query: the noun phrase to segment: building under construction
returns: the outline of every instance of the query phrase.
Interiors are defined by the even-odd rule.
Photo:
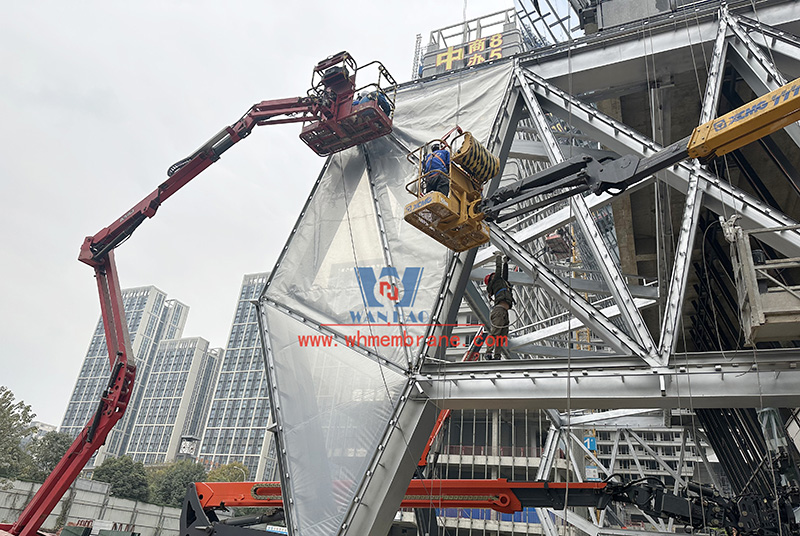
[[[486,184],[483,195],[585,154],[600,162],[630,155],[642,161],[690,135],[694,128],[776,89],[800,74],[797,60],[800,6],[794,2],[692,2],[576,1],[567,6],[544,0],[432,32],[427,49],[419,44],[413,82],[398,85],[393,134],[329,158],[259,301],[288,526],[297,534],[385,534],[395,519],[395,532],[437,529],[449,533],[587,533],[670,532],[689,523],[627,506],[601,510],[532,508],[513,515],[446,506],[446,493],[431,489],[428,508],[397,512],[412,477],[568,481],[600,481],[620,472],[628,478],[656,477],[677,493],[694,480],[715,486],[732,497],[758,495],[775,500],[776,478],[769,453],[782,440],[763,436],[770,419],[795,432],[792,409],[798,405],[795,342],[799,337],[796,259],[800,238],[796,227],[800,130],[794,124],[720,156],[675,161],[624,189],[552,200],[553,191],[519,200],[517,214],[490,223],[491,243],[456,255],[403,221],[403,206],[415,199],[406,189],[416,171],[405,155],[459,124],[500,159],[503,171]],[[452,324],[489,324],[489,306],[481,284],[497,252],[509,258],[516,296],[508,348],[502,360],[460,363],[463,350],[349,344],[356,335],[438,335],[460,329],[468,341],[475,327]],[[436,438],[424,467],[417,466],[437,414],[443,409],[455,410]],[[397,285],[408,298],[399,309],[377,295],[381,281]],[[300,347],[298,335],[330,335],[330,349]],[[391,326],[355,321],[371,314]],[[796,455],[791,441],[785,446],[789,460]]]
[[[270,403],[272,438],[280,482],[190,486],[181,522],[183,536],[250,531],[264,516],[219,523],[214,506],[280,505],[290,534],[302,536],[413,534],[664,534],[687,530],[702,533],[800,535],[800,459],[795,442],[800,391],[797,347],[800,340],[800,96],[800,22],[800,3],[784,0],[569,0],[519,0],[513,8],[432,31],[426,47],[418,36],[412,81],[381,88],[382,65],[373,93],[356,93],[355,62],[345,52],[321,62],[314,70],[322,79],[304,98],[264,101],[189,157],[171,167],[168,182],[110,227],[86,240],[80,259],[96,269],[108,341],[119,288],[111,252],[165,200],[258,125],[305,120],[301,139],[327,160],[260,295],[254,300]],[[106,346],[120,349],[108,390],[124,408],[135,370],[127,365],[124,335]],[[500,276],[513,293],[508,326],[497,326],[488,281]],[[102,402],[95,421],[80,433],[104,438],[114,423]],[[446,187],[437,191],[428,165],[444,145]],[[497,327],[510,329],[493,360],[484,346]],[[92,456],[77,437],[76,458]],[[22,520],[7,530],[26,536]]]

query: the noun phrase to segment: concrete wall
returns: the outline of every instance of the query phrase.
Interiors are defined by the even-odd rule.
[[[110,496],[110,484],[86,480],[77,480],[61,500],[43,525],[43,530],[54,531],[56,526],[88,519],[136,525],[134,530],[144,536],[164,536],[178,533],[180,509],[153,505],[147,503],[118,498]],[[41,485],[37,484],[15,481],[0,483],[0,523],[13,523]],[[103,527],[94,526],[93,533]]]
[[[607,28],[651,17],[667,11],[672,11],[676,9],[676,5],[675,0],[610,0],[600,4],[599,23],[600,29]],[[681,5],[691,3],[691,0],[682,0]]]

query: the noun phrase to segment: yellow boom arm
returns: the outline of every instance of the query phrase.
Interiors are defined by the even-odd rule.
[[[734,110],[723,116],[712,120],[696,128],[691,135],[687,148],[690,157],[704,159],[721,156],[772,133],[800,119],[800,78],[791,82]]]

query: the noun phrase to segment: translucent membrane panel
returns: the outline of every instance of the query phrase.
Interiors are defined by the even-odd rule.
[[[288,249],[275,273],[266,295],[318,323],[330,325],[334,331],[354,336],[357,330],[346,325],[356,323],[358,311],[363,310],[363,293],[358,266],[381,266],[385,264],[369,182],[366,177],[365,158],[356,148],[333,156],[292,238]],[[399,359],[401,363],[405,366],[405,359]]]
[[[392,178],[400,176],[414,177],[415,169],[405,157],[407,153],[386,137],[370,143],[366,150],[370,155],[373,184],[378,206],[383,219],[383,226],[392,263],[401,278],[401,287],[404,294],[413,291],[415,295],[413,301],[408,301],[403,308],[395,306],[394,310],[403,321],[402,331],[415,342],[407,351],[413,360],[417,357],[424,340],[446,271],[447,262],[454,253],[403,220],[405,205],[415,199],[405,190],[405,184]],[[415,270],[420,270],[416,288],[412,289],[405,284],[407,275]],[[364,314],[379,315],[380,308],[364,308]],[[381,157],[372,159],[373,154]]]
[[[299,342],[301,337],[319,335],[316,331],[269,306],[264,306],[267,333],[270,339],[274,368],[272,375],[276,385],[279,402],[275,402],[275,410],[279,412],[285,449],[284,468],[289,474],[287,491],[294,505],[291,513],[298,536],[335,535],[379,444],[395,405],[406,382],[406,377],[340,345],[327,347],[307,347]]]
[[[471,131],[477,140],[486,143],[508,89],[512,71],[512,64],[508,63],[492,69],[463,72],[443,77],[435,80],[406,87],[399,92],[397,98],[397,109],[393,125],[393,134],[409,145],[419,145],[431,139],[440,137],[457,124],[465,130]]]
[[[264,339],[272,348],[270,373],[278,388],[271,398],[283,428],[278,430],[287,450],[278,454],[288,475],[287,510],[299,535],[336,534],[385,432],[392,408],[408,378],[401,372],[410,370],[437,301],[451,252],[403,221],[404,206],[413,200],[403,187],[415,176],[416,166],[406,161],[404,145],[411,149],[445,134],[458,123],[486,144],[509,87],[511,64],[464,73],[406,87],[398,92],[393,135],[332,156],[288,244],[262,302],[268,318]],[[397,366],[387,368],[347,347],[364,346]],[[309,321],[305,324],[286,316],[268,303],[283,305]],[[333,331],[341,338],[328,340],[317,337]],[[299,342],[298,335],[318,336]]]
[[[366,172],[364,155],[356,148],[333,156],[275,274],[267,292],[267,297],[286,306],[343,337],[345,343],[365,347],[406,369],[419,344],[420,324],[427,322],[430,308],[442,278],[444,249],[440,250],[436,261],[429,264],[417,258],[410,264],[389,264],[379,231],[372,188]],[[387,159],[397,161],[405,153],[394,146],[394,155],[390,150],[376,154],[376,161]],[[376,182],[390,180],[390,176],[382,175]]]

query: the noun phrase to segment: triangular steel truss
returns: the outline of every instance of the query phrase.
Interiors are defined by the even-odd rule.
[[[664,311],[657,335],[648,330],[640,309],[656,302],[656,297],[628,284],[610,246],[604,240],[593,212],[612,201],[609,195],[574,197],[567,205],[531,220],[528,226],[513,228],[491,225],[493,247],[458,255],[444,252],[441,282],[430,310],[430,327],[424,335],[442,335],[454,321],[464,297],[479,317],[486,318],[486,305],[475,284],[496,249],[509,257],[529,285],[543,291],[570,313],[564,322],[552,322],[547,333],[568,333],[584,327],[592,334],[588,349],[560,354],[558,348],[544,345],[534,329],[511,340],[508,361],[463,364],[442,362],[442,350],[426,346],[413,356],[406,348],[403,358],[388,359],[366,348],[359,350],[370,363],[404,377],[405,383],[388,402],[388,421],[365,456],[364,474],[353,474],[346,490],[320,488],[320,493],[343,493],[340,510],[330,515],[337,523],[309,528],[297,516],[299,502],[308,507],[314,496],[297,491],[296,461],[287,459],[287,433],[295,425],[284,408],[292,399],[278,387],[287,381],[278,355],[292,348],[277,348],[277,330],[292,328],[273,323],[277,311],[311,333],[342,335],[322,319],[304,311],[305,301],[293,307],[274,299],[268,286],[260,301],[268,374],[274,408],[279,457],[288,518],[295,534],[386,534],[433,424],[437,406],[458,409],[491,408],[547,408],[553,423],[539,477],[548,477],[555,450],[567,443],[583,444],[570,429],[571,413],[560,414],[552,408],[631,408],[613,416],[640,415],[641,408],[799,406],[799,376],[793,355],[779,350],[759,352],[757,364],[752,352],[675,355],[682,329],[681,321],[701,207],[720,215],[739,214],[742,228],[769,228],[794,225],[795,221],[720,178],[696,162],[683,162],[636,186],[641,188],[657,179],[685,196],[673,263],[661,302]],[[540,74],[549,58],[562,61],[557,51],[525,56],[486,69],[510,69],[508,84],[492,126],[482,140],[505,164],[518,131],[534,135],[540,144],[538,160],[546,159],[551,166],[564,160],[564,144],[553,128],[554,117],[597,144],[591,150],[648,156],[662,148],[656,142],[608,116]],[[713,38],[687,29],[685,48],[705,43],[711,52],[698,124],[716,116],[726,62],[732,64],[757,95],[786,83],[770,57],[800,55],[800,40],[772,27],[728,12],[723,6],[715,22],[705,21],[705,30],[715,29]],[[592,303],[565,278],[532,254],[529,244],[573,222],[598,271],[597,288],[610,297],[602,304]],[[394,267],[398,236],[385,229],[399,221],[398,210],[390,209],[387,200],[396,200],[375,181],[373,168],[384,154],[398,160],[416,140],[401,130],[391,139],[368,144],[361,154],[366,162],[364,194],[371,196],[380,239],[377,262]],[[787,257],[800,257],[800,233],[792,229],[769,236],[764,241]],[[597,534],[606,516],[592,516],[594,523],[569,513],[557,514],[588,534]],[[568,61],[580,62],[581,45],[590,48],[603,40],[589,36],[584,41],[562,46]],[[635,432],[627,428],[618,430],[615,441],[634,441],[648,447]],[[476,72],[466,71],[443,78],[460,85]],[[549,513],[540,515],[546,534],[557,534]],[[796,144],[800,141],[800,129],[796,123],[785,130]],[[433,88],[442,80],[423,80],[414,83]],[[529,354],[550,355],[548,359],[516,359]],[[466,121],[457,109],[449,119]],[[652,520],[664,532],[673,526]],[[606,474],[614,467],[605,467],[595,460]],[[400,88],[412,96],[415,88]]]

